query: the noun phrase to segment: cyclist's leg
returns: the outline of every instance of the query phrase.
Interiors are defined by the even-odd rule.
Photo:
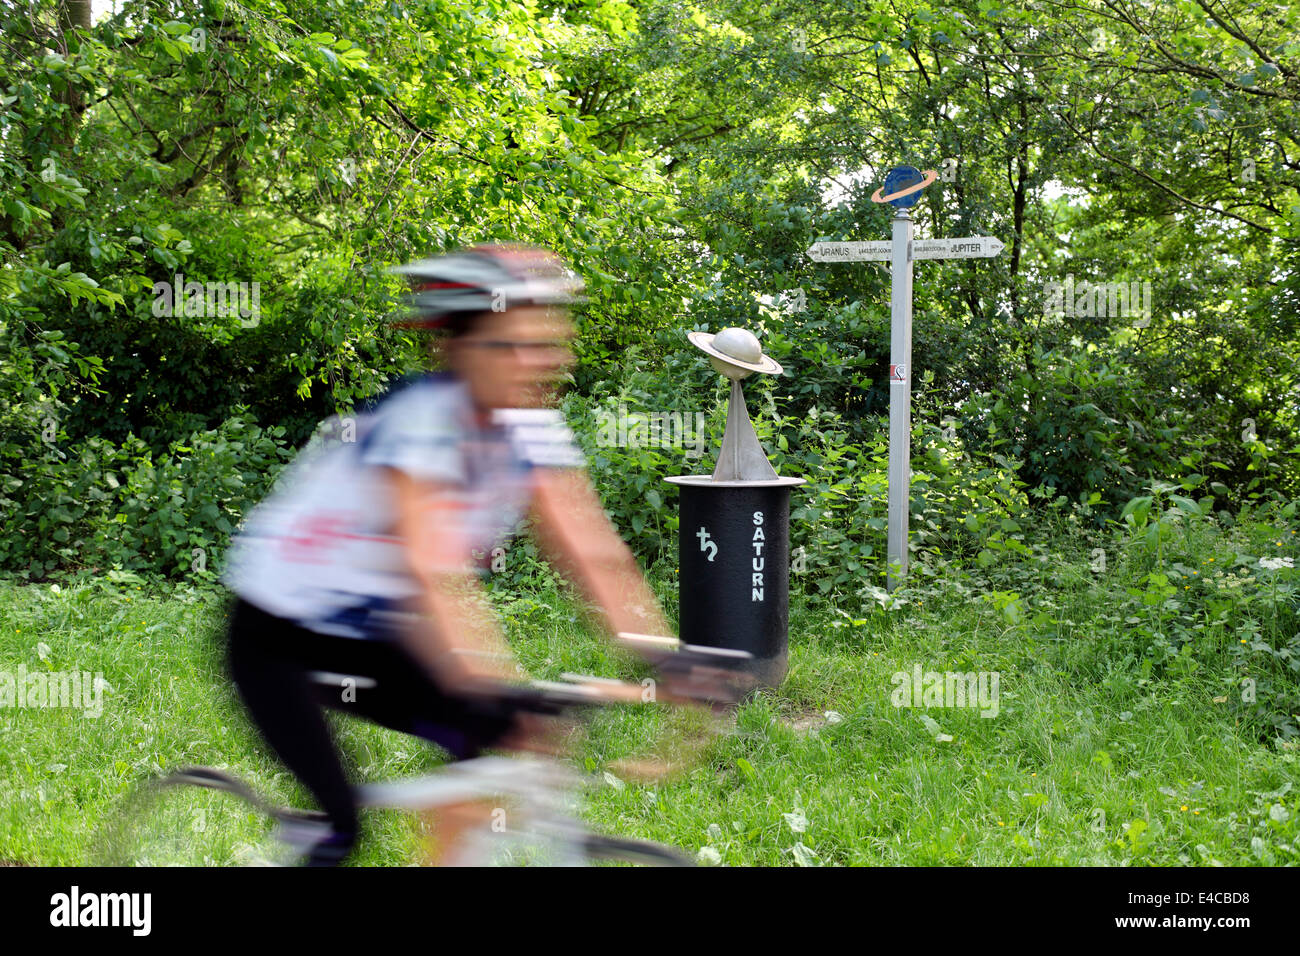
[[[469,759],[500,743],[515,725],[515,715],[505,703],[490,699],[473,699],[447,694],[428,672],[425,666],[397,639],[387,634],[364,640],[320,636],[319,642],[319,669],[369,679],[364,686],[349,686],[344,694],[336,686],[323,691],[320,701],[333,709],[359,716],[397,731],[417,736],[446,749],[454,760]]]
[[[268,614],[241,600],[232,611],[228,640],[229,662],[232,676],[249,711],[265,739],[291,772],[308,788],[332,822],[334,833],[312,853],[308,863],[316,866],[340,862],[355,845],[357,829],[357,809],[352,791],[300,656],[303,650],[296,625]]]
[[[346,694],[333,686],[321,700],[330,707],[430,741],[449,751],[453,760],[467,760],[500,743],[515,726],[515,718],[507,706],[490,701],[470,700],[445,694],[417,659],[397,639],[355,640],[325,637],[320,644],[327,671],[372,679],[375,686],[351,686]],[[432,834],[426,846],[430,864],[454,863],[468,831],[491,826],[496,798],[443,805],[421,815]]]

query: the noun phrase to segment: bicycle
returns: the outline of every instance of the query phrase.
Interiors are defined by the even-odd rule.
[[[675,849],[650,842],[592,833],[577,818],[578,775],[558,758],[537,754],[489,755],[449,764],[430,774],[358,785],[355,792],[359,807],[424,812],[467,801],[498,800],[490,826],[474,829],[448,862],[455,865],[530,864],[574,866],[600,860],[659,866],[694,866],[694,860]],[[186,767],[141,784],[129,795],[99,844],[99,856],[106,865],[292,865],[329,829],[323,813],[275,805],[236,777],[212,767]],[[685,645],[672,639],[619,635],[674,678],[676,700],[708,704],[716,710],[737,700],[737,690],[750,683],[739,670],[751,656],[741,652]],[[543,703],[553,715],[568,716],[591,707],[641,699],[641,685],[565,673],[560,681],[531,681],[531,701]],[[356,676],[316,673],[314,679],[331,687]],[[733,690],[719,699],[720,678]]]

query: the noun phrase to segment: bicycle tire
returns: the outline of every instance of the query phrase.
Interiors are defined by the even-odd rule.
[[[126,798],[98,846],[98,863],[115,866],[242,866],[283,865],[291,861],[294,849],[278,838],[276,833],[296,824],[319,825],[324,818],[322,814],[274,807],[236,777],[208,767],[190,767],[142,783]]]
[[[583,853],[592,860],[629,863],[646,866],[683,867],[695,867],[695,861],[679,851],[653,842],[594,834],[588,834],[583,842]]]

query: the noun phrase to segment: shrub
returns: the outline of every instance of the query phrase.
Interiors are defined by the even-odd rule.
[[[196,432],[183,442],[173,442],[166,454],[156,456],[142,440],[132,435],[119,444],[93,437],[64,449],[54,442],[26,452],[25,468],[0,475],[4,511],[0,523],[0,567],[30,578],[41,578],[56,570],[111,567],[176,576],[193,572],[210,579],[233,530],[247,508],[262,498],[291,454],[280,427],[262,429],[243,411],[214,429]]]

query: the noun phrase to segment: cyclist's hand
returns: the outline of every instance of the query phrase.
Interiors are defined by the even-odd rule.
[[[722,649],[692,647],[675,638],[659,636],[620,633],[618,637],[621,644],[651,663],[657,671],[655,697],[663,702],[686,704],[704,704],[716,710],[725,708],[738,702],[758,685],[757,679],[746,669],[750,659],[747,655]]]
[[[707,706],[716,711],[722,711],[738,703],[759,684],[753,675],[733,669],[699,664],[690,664],[682,667],[661,670],[659,677],[658,694],[665,702]]]

